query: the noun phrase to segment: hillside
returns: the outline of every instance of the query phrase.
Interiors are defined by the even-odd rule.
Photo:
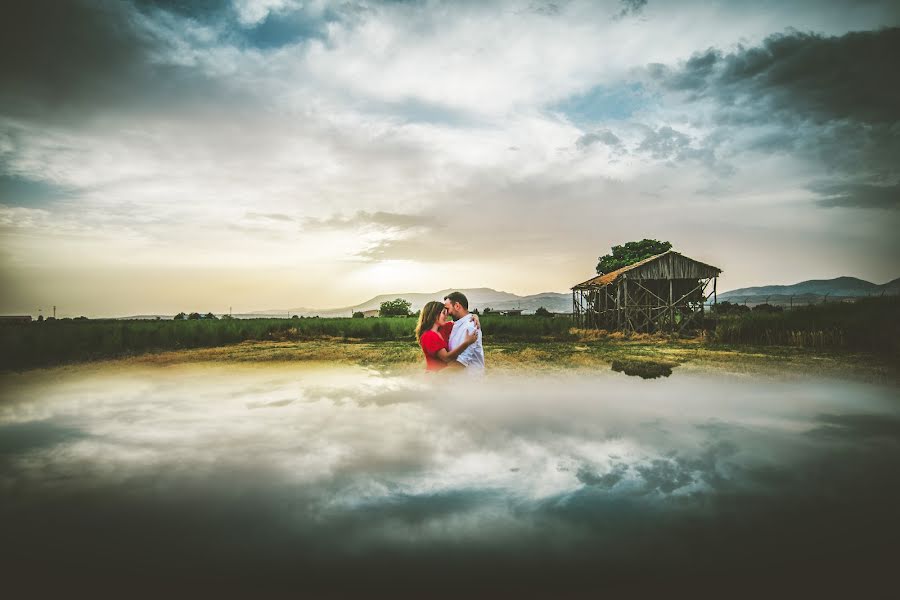
[[[458,290],[466,295],[469,300],[471,310],[476,308],[482,311],[487,307],[497,310],[520,309],[527,312],[532,312],[542,306],[552,312],[571,312],[571,295],[564,293],[547,292],[526,296],[522,296],[489,288],[471,288]],[[353,312],[379,309],[381,302],[401,298],[411,302],[413,311],[417,311],[427,302],[433,300],[441,300],[454,289],[446,289],[430,293],[400,293],[379,295],[357,305],[332,309],[319,309],[307,307],[300,307],[262,311],[253,313],[249,316],[257,316],[295,314],[301,316],[316,316],[327,317],[350,316]]]
[[[794,296],[794,302],[814,302],[827,298],[857,298],[871,296],[900,294],[900,278],[879,285],[853,277],[840,277],[828,280],[809,280],[790,285],[772,285],[742,288],[717,294],[719,301],[744,302],[755,304],[767,301],[773,304],[787,304]]]

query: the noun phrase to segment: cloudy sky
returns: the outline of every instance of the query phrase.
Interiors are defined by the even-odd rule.
[[[593,274],[597,257],[615,244],[646,237],[670,240],[678,251],[725,269],[719,289],[851,275],[882,283],[900,275],[900,76],[893,60],[900,54],[900,2],[871,0],[770,2],[540,1],[407,2],[278,0],[81,2],[13,2],[0,22],[0,313],[31,313],[57,305],[61,316],[244,310],[305,306],[324,308],[356,304],[375,294],[486,286],[522,294],[564,290]]]

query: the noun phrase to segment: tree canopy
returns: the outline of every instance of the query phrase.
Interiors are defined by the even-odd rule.
[[[672,249],[672,244],[667,241],[661,241],[649,239],[644,240],[631,242],[618,246],[612,246],[611,253],[599,257],[596,269],[598,274],[608,273]]]
[[[387,301],[381,303],[379,311],[379,316],[408,316],[410,312],[411,303],[401,298],[396,298],[395,300]]]

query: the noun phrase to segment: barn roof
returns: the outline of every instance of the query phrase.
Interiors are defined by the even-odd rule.
[[[663,253],[649,257],[638,262],[608,273],[599,275],[576,285],[572,289],[581,289],[599,287],[603,287],[612,283],[624,274],[634,271],[633,275],[638,279],[677,278],[697,278],[717,276],[722,270],[718,268],[684,256],[674,250],[669,250]],[[670,277],[659,277],[659,273],[649,273],[660,269],[649,269],[648,265],[664,260],[668,264],[660,265]],[[675,277],[676,274],[683,277]]]

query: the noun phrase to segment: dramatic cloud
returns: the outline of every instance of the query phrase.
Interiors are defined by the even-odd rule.
[[[665,88],[685,95],[686,102],[711,105],[710,124],[719,140],[746,138],[743,149],[793,155],[823,164],[834,179],[828,184],[811,187],[822,192],[818,205],[882,209],[897,208],[896,191],[899,176],[895,158],[900,152],[900,76],[891,59],[900,52],[900,28],[890,28],[874,31],[852,32],[838,37],[796,32],[771,35],[760,46],[740,47],[729,54],[713,48],[695,55],[678,68],[652,64],[648,72]],[[655,150],[662,142],[664,151],[672,154],[687,143],[685,138],[672,133],[652,146]]]
[[[564,2],[298,2],[294,0],[59,2],[39,1],[8,6],[0,22],[0,272],[6,290],[0,312],[28,312],[62,297],[76,314],[156,313],[199,302],[217,310],[299,305],[323,307],[353,304],[395,286],[423,291],[483,285],[525,293],[564,289],[591,274],[595,257],[614,244],[645,237],[669,239],[683,252],[724,268],[723,288],[848,274],[882,281],[896,277],[892,230],[897,224],[898,76],[889,61],[897,52],[900,15],[892,2],[837,2],[826,12],[815,2],[767,5],[765,10],[742,3]],[[774,260],[787,253],[799,258],[789,263]]]
[[[885,209],[900,209],[900,184],[882,186],[861,184],[830,184],[815,189],[822,198],[817,201],[821,206],[830,207],[846,206],[853,207]]]

